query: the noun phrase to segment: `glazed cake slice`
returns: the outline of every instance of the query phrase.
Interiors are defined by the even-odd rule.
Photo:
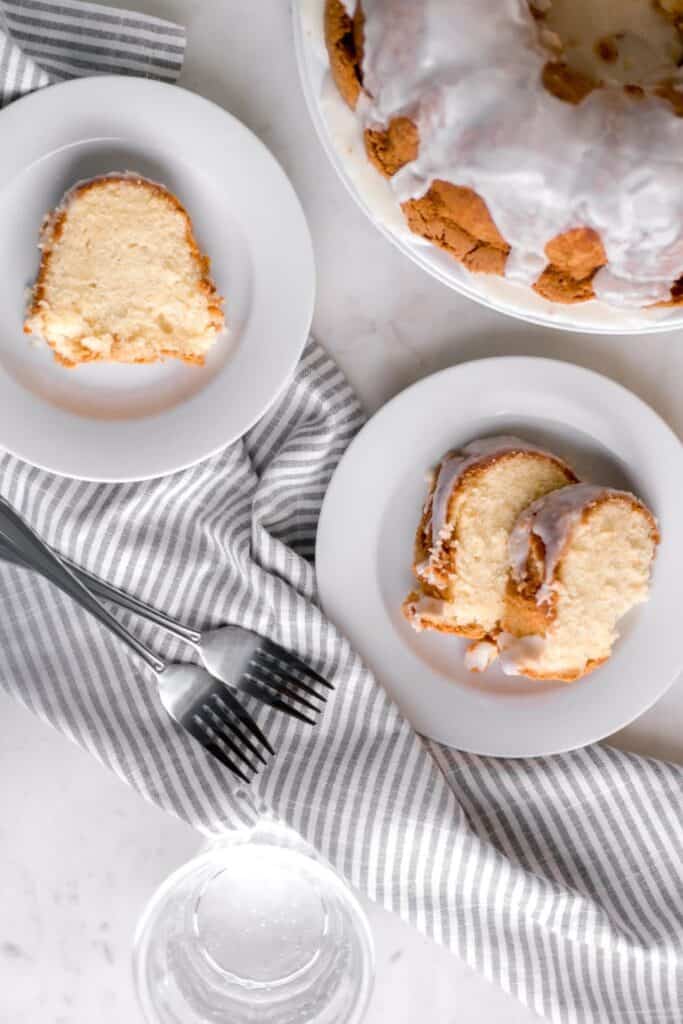
[[[658,540],[656,520],[644,504],[630,493],[581,483],[541,497],[522,513],[511,533],[509,545],[511,572],[502,619],[503,632],[498,639],[502,669],[508,674],[571,681],[583,676],[608,659],[617,638],[617,622],[635,605],[647,599],[652,565]]]
[[[70,368],[88,362],[151,363],[169,356],[199,366],[224,324],[222,302],[209,275],[209,260],[198,247],[188,213],[177,198],[163,186],[131,174],[113,174],[77,184],[46,219],[41,236],[42,259],[24,330],[47,341],[59,363]]]
[[[501,436],[473,442],[445,457],[436,470],[416,536],[414,566],[417,587],[404,602],[403,612],[416,630],[431,629],[477,639],[495,636],[499,630],[508,579],[508,537],[521,511],[534,500],[549,492],[576,482],[576,475],[562,460],[515,437]]]

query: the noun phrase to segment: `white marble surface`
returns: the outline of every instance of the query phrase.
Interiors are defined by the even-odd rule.
[[[224,105],[257,132],[278,156],[299,192],[311,225],[320,272],[314,331],[341,363],[371,412],[404,386],[438,368],[480,356],[500,354],[542,354],[589,366],[625,384],[656,408],[679,434],[683,433],[683,406],[680,395],[683,366],[682,334],[627,339],[560,334],[530,327],[484,310],[436,284],[391,247],[361,215],[332,171],[313,133],[297,81],[286,0],[139,0],[139,8],[187,23],[190,43],[182,84]],[[0,700],[0,1024],[135,1024],[139,1019],[130,981],[130,944],[137,915],[161,879],[198,849],[199,839],[189,828],[149,806],[72,745],[5,699]],[[377,986],[368,1022],[410,1024],[418,1019],[443,1024],[501,1020],[514,1024],[530,1024],[536,1017],[393,917],[369,907],[378,953]],[[616,738],[626,748],[683,762],[683,679],[659,704]]]

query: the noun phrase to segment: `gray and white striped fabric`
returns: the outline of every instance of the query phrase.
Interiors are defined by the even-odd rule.
[[[363,418],[347,382],[323,350],[311,341],[284,397],[244,439],[195,468],[156,481],[111,486],[64,480],[0,454],[0,490],[54,546],[76,561],[183,620],[209,628],[229,621],[249,626],[296,650],[337,683],[335,693],[315,730],[262,711],[259,716],[279,754],[251,789],[236,789],[233,780],[167,718],[158,703],[153,675],[131,660],[102,629],[41,580],[0,565],[0,684],[14,697],[89,751],[147,798],[208,834],[254,822],[264,802],[324,854],[354,885],[417,926],[551,1021],[608,1024],[634,1020],[676,1024],[683,1020],[683,770],[599,746],[550,759],[502,761],[461,754],[420,740],[318,608],[312,555],[319,507],[331,474]],[[78,67],[50,25],[51,12],[86,13],[88,32],[108,33],[107,11],[99,22],[92,5],[43,3],[9,3],[15,28],[17,12],[48,18],[41,31],[62,53],[63,66]],[[134,628],[168,659],[187,657],[187,650],[131,619]],[[149,43],[149,22],[142,19],[142,37]],[[183,37],[164,26],[164,39]],[[15,72],[7,95],[18,90]]]
[[[0,0],[0,107],[28,92],[51,83],[82,75],[116,73],[175,81],[181,71],[185,50],[185,31],[183,27],[164,20],[128,11],[117,10],[78,0]]]

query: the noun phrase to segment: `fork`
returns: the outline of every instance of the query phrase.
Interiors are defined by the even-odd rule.
[[[198,666],[179,663],[167,664],[159,658],[109,612],[68,566],[64,564],[15,510],[0,497],[0,541],[3,557],[36,571],[74,600],[140,657],[156,674],[160,699],[167,713],[211,754],[245,783],[249,783],[261,766],[267,763],[262,747],[272,756],[274,750],[248,711],[227,687]]]
[[[210,674],[231,687],[308,724],[315,724],[315,716],[327,699],[326,691],[333,689],[332,685],[307,664],[284,648],[243,627],[227,626],[201,633],[183,624],[65,559],[58,556],[77,578],[98,598],[111,602],[153,623],[193,648]],[[3,542],[0,530],[0,559],[25,566],[25,562]]]

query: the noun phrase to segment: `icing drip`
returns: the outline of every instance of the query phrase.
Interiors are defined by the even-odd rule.
[[[385,125],[399,114],[415,119],[420,135],[419,155],[390,180],[398,201],[422,196],[436,178],[474,189],[485,201],[498,228],[512,248],[505,273],[518,282],[531,285],[547,262],[544,246],[557,235],[581,225],[599,232],[609,263],[593,279],[596,296],[613,305],[633,308],[669,298],[671,285],[683,272],[683,118],[676,117],[666,102],[651,95],[634,98],[615,85],[594,91],[577,106],[558,100],[542,87],[541,74],[548,57],[526,0],[365,0],[364,84],[372,99],[363,105],[362,117],[367,125]]]
[[[468,670],[474,672],[484,672],[495,661],[498,656],[498,648],[495,642],[488,640],[481,640],[469,645],[465,655],[465,665]]]
[[[610,495],[621,495],[642,504],[630,493],[585,483],[580,483],[556,490],[532,503],[520,516],[509,537],[508,548],[512,578],[519,584],[525,579],[532,535],[539,537],[545,548],[543,580],[536,596],[536,604],[543,604],[552,598],[557,567],[574,529],[586,509],[598,500]]]
[[[512,435],[503,435],[472,442],[445,457],[438,468],[436,482],[432,502],[431,524],[432,542],[434,546],[446,539],[450,531],[447,520],[449,502],[454,489],[465,472],[486,458],[516,451],[533,451],[538,452],[542,450]]]
[[[447,605],[443,600],[423,595],[416,600],[409,603],[408,608],[411,618],[413,627],[419,632],[425,628],[422,624],[420,620],[423,615],[434,620],[444,619],[446,615]]]
[[[505,675],[513,676],[523,674],[541,660],[545,645],[545,639],[537,635],[529,635],[521,637],[516,637],[507,633],[501,633],[498,639],[498,643],[501,668]]]

